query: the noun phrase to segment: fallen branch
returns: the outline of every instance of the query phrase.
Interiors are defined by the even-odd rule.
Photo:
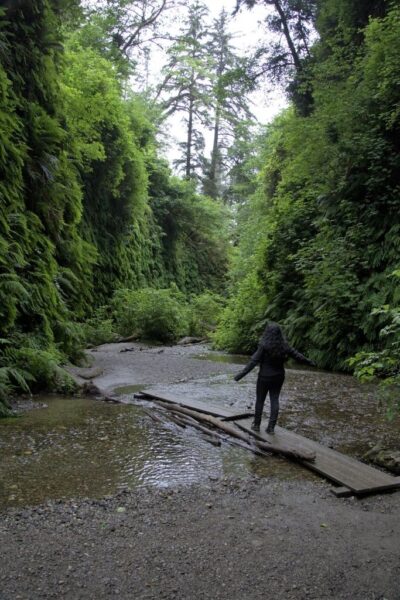
[[[152,411],[145,409],[143,409],[143,412],[148,415],[151,419],[164,425],[165,425],[166,421],[167,420],[163,419]]]
[[[181,422],[184,427],[189,426],[194,428],[203,433],[202,438],[216,446],[221,446],[221,435],[216,432],[214,432],[207,428],[199,424],[196,420],[192,418],[182,414],[176,418]]]

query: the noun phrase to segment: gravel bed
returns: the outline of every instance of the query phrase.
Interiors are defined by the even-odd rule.
[[[0,529],[2,556],[0,583],[0,600],[51,599],[183,599],[273,599],[398,600],[400,575],[399,547],[400,521],[398,495],[381,495],[363,499],[338,499],[331,495],[327,483],[267,481],[252,478],[244,481],[230,480],[212,481],[207,485],[164,490],[144,489],[101,499],[62,502],[52,501],[42,506],[8,511],[2,515]]]

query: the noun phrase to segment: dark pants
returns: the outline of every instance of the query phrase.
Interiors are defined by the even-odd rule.
[[[256,389],[256,399],[254,423],[259,426],[261,422],[262,414],[265,401],[267,395],[269,392],[270,400],[270,414],[268,427],[273,429],[277,421],[279,412],[279,396],[284,380],[284,375],[276,375],[278,376],[262,377],[258,377]]]

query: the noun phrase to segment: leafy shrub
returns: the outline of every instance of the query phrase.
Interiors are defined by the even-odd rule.
[[[32,392],[44,390],[55,392],[68,393],[72,393],[76,390],[77,385],[73,379],[60,365],[63,358],[61,354],[55,350],[51,351],[47,351],[30,348],[21,348],[15,352],[15,363],[18,369],[30,374],[32,383],[30,386]]]
[[[10,406],[10,398],[19,393],[30,393],[44,390],[65,393],[72,393],[76,390],[77,386],[73,379],[60,365],[65,358],[61,352],[54,349],[45,351],[38,348],[41,339],[25,336],[24,341],[30,346],[20,347],[15,347],[19,340],[17,335],[11,344],[10,340],[0,340],[0,417],[11,415]]]
[[[81,323],[74,322],[70,320],[59,320],[54,324],[55,343],[50,345],[43,343],[39,345],[33,336],[33,346],[24,336],[22,346],[34,347],[39,348],[41,351],[43,348],[50,349],[54,344],[60,352],[61,355],[74,363],[78,362],[84,358],[84,354],[83,350],[85,346],[85,332]]]
[[[223,308],[224,306],[224,299],[220,296],[211,292],[205,292],[193,298],[190,304],[190,334],[194,336],[208,336],[215,330]]]
[[[157,289],[147,288],[136,290],[119,289],[114,295],[111,305],[117,332],[125,336],[135,333],[140,337],[165,342],[172,342],[189,332],[189,317],[188,308],[183,294],[175,286],[165,289]]]
[[[381,400],[386,404],[388,411],[388,415],[391,419],[396,413],[400,413],[400,307],[392,307],[386,305],[372,311],[372,315],[386,318],[386,326],[381,329],[380,336],[385,342],[384,349],[373,351],[361,351],[348,360],[349,365],[354,368],[354,374],[360,381],[365,382],[378,381]],[[400,271],[394,271],[393,276],[400,277]]]
[[[32,376],[30,374],[15,367],[3,366],[0,369],[0,418],[11,415],[9,399],[18,389],[26,392],[30,392],[28,381],[32,380]]]
[[[235,295],[230,298],[228,304],[221,313],[216,333],[212,336],[215,347],[233,352],[250,352],[254,350],[258,340],[266,321],[265,316],[266,305],[265,300],[265,296],[255,273],[251,271],[242,281],[239,285]]]
[[[103,306],[97,309],[92,317],[86,320],[82,325],[83,333],[86,345],[98,346],[99,345],[112,342],[116,340],[117,336],[114,330],[114,326],[112,318],[107,313],[107,307]]]

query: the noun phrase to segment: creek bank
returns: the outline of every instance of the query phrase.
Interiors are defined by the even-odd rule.
[[[2,600],[33,600],[46,600],[64,598],[71,600],[114,600],[151,599],[205,600],[210,598],[225,600],[276,600],[359,600],[384,598],[398,600],[400,511],[397,495],[376,496],[359,500],[333,498],[324,482],[291,482],[250,478],[246,480],[221,479],[204,485],[162,490],[144,489],[95,500],[52,501],[38,507],[8,510],[0,522],[0,542],[3,552],[0,580]]]

